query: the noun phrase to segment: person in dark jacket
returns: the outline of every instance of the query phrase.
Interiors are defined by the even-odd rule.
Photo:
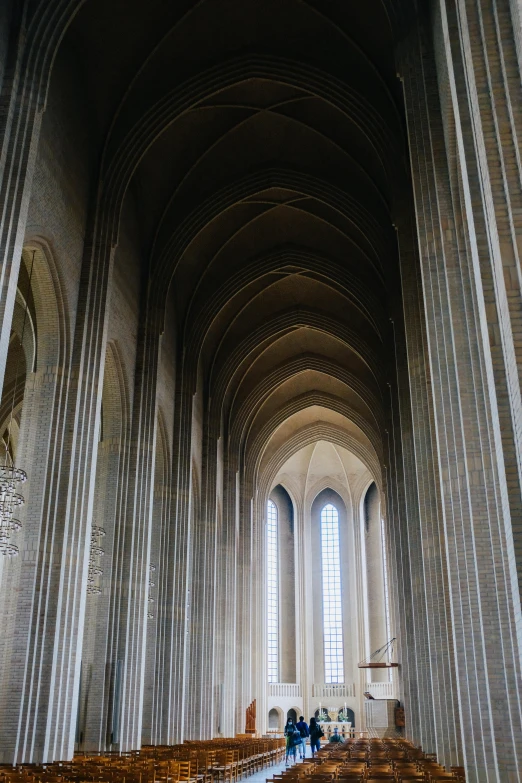
[[[320,738],[324,736],[322,729],[319,723],[317,723],[316,718],[312,717],[310,720],[309,734],[310,738],[311,752],[313,758],[315,751],[319,751],[321,746],[320,742]]]
[[[301,759],[304,759],[306,756],[306,740],[309,735],[309,729],[308,724],[304,721],[304,717],[300,716],[299,720],[296,726],[300,733],[301,740],[301,744],[300,749]]]
[[[333,734],[330,736],[329,741],[331,743],[339,743],[344,741],[342,737],[338,733],[338,729],[336,726],[333,731]]]
[[[286,742],[286,755],[285,762],[288,767],[288,762],[289,756],[293,756],[294,763],[296,759],[297,746],[300,742],[300,734],[295,725],[292,719],[288,719],[284,731]]]

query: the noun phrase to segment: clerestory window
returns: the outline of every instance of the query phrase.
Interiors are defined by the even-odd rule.
[[[321,546],[322,568],[323,603],[325,683],[344,683],[344,677],[341,578],[339,526],[339,517],[337,509],[331,504],[326,504],[321,511]]]
[[[268,625],[267,629],[268,643],[268,683],[278,682],[279,672],[279,641],[278,568],[278,512],[275,504],[269,499],[267,506],[267,607]]]

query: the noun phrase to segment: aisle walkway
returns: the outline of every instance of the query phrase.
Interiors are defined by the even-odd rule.
[[[283,758],[283,762],[263,769],[244,779],[251,783],[263,783],[272,778],[274,774],[281,774],[286,769],[290,769],[286,765]],[[311,754],[309,744],[306,749],[308,758]],[[300,763],[299,758],[296,763]]]

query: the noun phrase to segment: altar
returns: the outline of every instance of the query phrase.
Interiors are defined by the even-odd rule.
[[[347,709],[346,702],[344,708],[340,707],[326,707],[319,705],[319,709],[316,713],[316,718],[324,733],[324,739],[328,740],[336,727],[339,734],[344,738],[354,737],[354,731],[352,727],[353,712]]]
[[[333,721],[318,721],[324,733],[324,740],[328,741],[335,728],[337,728],[339,735],[345,739],[351,738],[355,737],[355,730],[352,726],[351,722],[347,721]]]

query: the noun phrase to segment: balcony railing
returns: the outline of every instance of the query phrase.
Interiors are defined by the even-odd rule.
[[[367,682],[365,686],[365,691],[367,691],[376,699],[398,699],[396,686],[394,682]]]
[[[355,685],[352,683],[343,683],[339,684],[314,684],[312,695],[315,697],[350,698],[355,697]]]
[[[291,683],[269,683],[269,696],[280,697],[288,697],[292,698],[301,696],[301,689],[299,684]]]

